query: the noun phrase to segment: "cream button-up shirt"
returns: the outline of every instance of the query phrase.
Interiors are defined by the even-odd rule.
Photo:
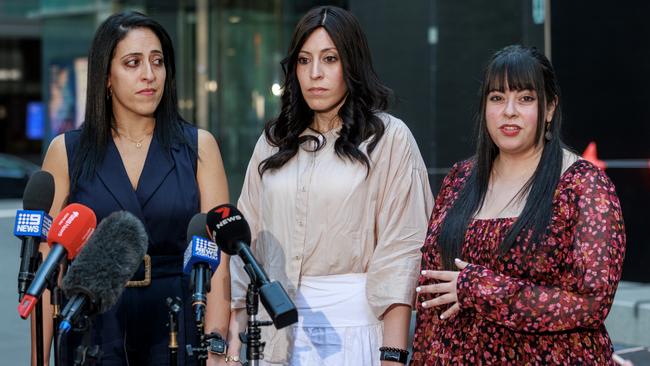
[[[362,163],[337,156],[334,146],[340,127],[321,135],[309,129],[302,133],[316,136],[326,144],[314,152],[314,143],[304,143],[295,156],[279,169],[266,171],[262,178],[258,172],[259,163],[277,151],[262,135],[258,141],[249,164],[238,206],[251,227],[253,253],[271,279],[279,281],[293,299],[302,276],[320,276],[353,273],[367,273],[367,300],[379,320],[391,304],[412,304],[420,266],[421,254],[420,250],[425,238],[433,201],[426,168],[413,136],[405,124],[389,114],[381,113],[379,117],[385,122],[386,130],[370,157],[371,164],[369,174]],[[286,363],[290,341],[288,327],[278,331],[272,326],[263,328],[262,339],[266,343],[264,359],[269,362]],[[232,294],[232,308],[244,308],[247,286],[249,279],[239,258],[233,256],[231,260]],[[268,316],[260,305],[259,319],[267,320]],[[359,146],[365,153],[368,140]]]

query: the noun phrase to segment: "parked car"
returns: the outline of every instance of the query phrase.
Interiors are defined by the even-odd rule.
[[[12,155],[4,154],[0,153],[0,199],[5,198],[21,198],[23,194],[25,186],[31,175],[36,171],[41,170],[39,166],[28,161]]]

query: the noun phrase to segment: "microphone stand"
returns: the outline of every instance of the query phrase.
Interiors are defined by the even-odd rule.
[[[28,288],[29,288],[42,261],[42,256],[39,250],[40,240],[33,237],[27,237],[23,241],[21,247],[21,260],[18,277],[18,292],[19,296],[18,301],[21,302]],[[36,350],[36,365],[41,366],[44,364],[43,355],[44,344],[43,343],[43,310],[41,302],[37,303],[32,317],[35,324]]]
[[[178,333],[178,314],[182,308],[182,303],[179,297],[172,298],[168,297],[166,300],[169,311],[168,310],[169,321],[168,319],[169,335],[169,341],[168,345],[169,353],[169,366],[178,366],[178,341],[177,337]]]
[[[34,314],[35,318],[36,348],[36,366],[44,366],[44,358],[43,354],[44,350],[43,335],[43,312],[42,303],[39,301],[36,305]]]
[[[59,326],[60,320],[60,308],[62,301],[62,291],[58,285],[59,272],[62,271],[62,267],[60,265],[53,273],[51,279],[48,284],[48,288],[50,291],[50,302],[52,306],[53,311],[52,318],[53,327],[53,331],[57,331]],[[54,337],[54,366],[60,366],[60,347],[59,343],[60,341],[59,337]]]
[[[43,301],[38,301],[35,306],[33,317],[35,318],[36,355],[36,366],[44,366],[44,347],[43,336],[44,332],[43,327],[44,318],[43,311]],[[47,287],[50,291],[50,301],[53,306],[53,331],[56,331],[58,324],[58,320],[61,292],[57,285],[59,270],[57,266],[46,280],[47,282]],[[55,337],[54,344],[54,352],[55,366],[59,366],[58,341]],[[38,268],[42,263],[42,256],[40,252],[38,252],[35,262],[34,269]],[[33,279],[33,277],[29,280],[28,287]],[[21,294],[21,301],[24,294]]]
[[[198,346],[186,345],[188,356],[196,355],[199,366],[205,366],[208,358],[208,339],[204,333],[204,328],[205,310],[207,298],[206,294],[210,292],[210,279],[212,274],[210,269],[206,264],[200,263],[196,271],[192,272],[190,284],[194,291],[192,298],[192,305],[195,315],[195,321],[200,339]]]
[[[261,341],[261,327],[273,325],[273,321],[258,321],[257,317],[259,306],[259,288],[257,278],[250,264],[243,266],[250,277],[251,281],[248,285],[246,299],[246,309],[248,317],[247,329],[245,333],[240,333],[240,339],[246,346],[247,361],[244,365],[251,366],[259,366],[259,360],[263,358],[262,354],[266,343]]]
[[[99,345],[91,345],[91,337],[92,321],[86,314],[77,321],[81,326],[74,331],[82,331],[84,332],[82,344],[78,345],[75,351],[73,366],[79,366],[94,365],[100,361],[103,353]]]
[[[74,366],[79,366],[94,365],[101,361],[103,352],[98,344],[92,344],[92,323],[95,317],[83,314],[78,317],[74,317],[70,318],[69,328],[65,329],[55,328],[55,345],[60,349],[62,338],[67,335],[69,331],[76,332],[82,332],[82,341],[75,349],[72,361]],[[70,309],[82,307],[87,300],[84,298],[78,298],[72,297],[68,302],[64,309],[64,313],[69,313]],[[57,357],[54,362],[61,363],[59,358],[61,353],[59,349],[54,352]],[[61,323],[61,319],[57,319],[57,323]],[[67,347],[71,347],[70,342]]]
[[[36,305],[35,311],[33,315],[35,319],[36,347],[36,366],[44,366],[44,358],[43,354],[44,350],[43,335],[43,313],[42,302],[39,301]],[[42,262],[42,256],[39,251],[39,254],[37,255],[36,264],[37,269]],[[31,279],[30,282],[31,285]]]

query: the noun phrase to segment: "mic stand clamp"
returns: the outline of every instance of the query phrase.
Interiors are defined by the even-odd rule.
[[[168,310],[169,318],[168,322],[169,332],[169,341],[168,345],[169,353],[169,366],[178,366],[178,341],[177,337],[178,333],[178,315],[182,308],[182,303],[179,297],[172,298],[168,297],[166,301],[169,311]]]
[[[257,317],[259,305],[259,288],[255,274],[250,265],[245,265],[245,269],[250,277],[251,281],[247,288],[246,303],[246,309],[248,317],[247,329],[245,333],[240,333],[240,339],[246,346],[247,362],[243,365],[252,366],[259,366],[259,360],[263,359],[263,354],[265,343],[261,341],[261,327],[273,325],[273,321],[258,321]]]
[[[99,345],[89,346],[85,346],[79,345],[76,350],[74,360],[74,365],[79,366],[94,365],[101,357],[102,353],[100,349]]]
[[[205,366],[207,361],[208,356],[207,353],[208,353],[207,349],[208,343],[207,338],[205,334],[200,334],[199,346],[194,346],[191,344],[186,344],[186,352],[188,357],[196,357],[199,365]]]
[[[72,330],[75,332],[84,332],[82,343],[76,347],[74,357],[74,366],[83,366],[94,365],[100,361],[103,353],[99,345],[91,345],[91,334],[92,324],[91,318],[86,315],[84,315],[77,319]]]
[[[95,317],[84,314],[77,315],[79,316],[67,318],[66,322],[69,321],[68,327],[60,328],[58,326],[55,328],[56,336],[54,340],[55,348],[55,362],[61,365],[60,355],[62,354],[61,349],[63,337],[68,335],[69,331],[82,334],[81,343],[74,349],[73,362],[73,366],[81,366],[94,365],[100,361],[103,354],[102,350],[98,344],[92,344],[92,322]],[[69,313],[74,306],[83,306],[84,301],[74,301],[78,299],[74,297],[69,299],[63,311],[65,313]],[[60,313],[56,323],[61,323]],[[70,347],[70,342],[67,346]]]
[[[201,365],[205,365],[208,358],[208,352],[216,355],[226,357],[227,343],[220,334],[216,332],[213,332],[209,334],[202,334],[200,338],[200,346],[196,347],[188,344],[186,347],[188,356],[193,356],[196,352],[196,357]],[[173,366],[174,364],[169,365]]]

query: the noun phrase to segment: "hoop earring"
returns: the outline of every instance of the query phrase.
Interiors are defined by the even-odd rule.
[[[546,140],[549,141],[552,139],[552,133],[550,129],[551,128],[550,123],[550,121],[547,121],[546,123],[545,134],[545,136],[544,134]]]

